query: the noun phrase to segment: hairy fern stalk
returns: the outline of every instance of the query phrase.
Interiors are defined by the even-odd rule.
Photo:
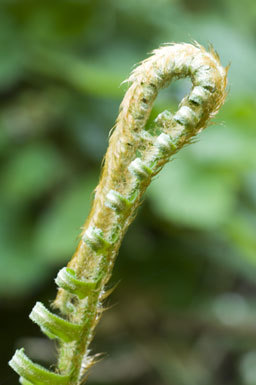
[[[152,56],[141,63],[132,73],[127,81],[130,85],[121,104],[118,118],[111,135],[100,181],[96,189],[95,196],[90,214],[83,228],[81,240],[75,253],[68,265],[60,270],[55,281],[59,288],[57,297],[53,305],[62,315],[55,315],[39,302],[33,307],[30,317],[48,337],[59,340],[59,350],[57,366],[55,372],[47,370],[41,366],[34,363],[26,356],[23,349],[17,350],[9,364],[20,376],[20,383],[26,385],[41,385],[46,384],[57,385],[76,385],[84,383],[89,369],[95,360],[90,354],[89,346],[92,340],[95,328],[102,314],[104,300],[109,293],[104,289],[110,278],[114,262],[124,235],[129,225],[135,216],[136,210],[147,187],[152,179],[169,159],[207,125],[208,121],[216,114],[223,103],[226,95],[226,81],[227,69],[221,66],[218,55],[212,49],[208,52],[197,44],[168,44],[154,51]],[[146,130],[145,126],[151,112],[153,103],[160,89],[169,85],[172,80],[190,76],[192,83],[191,93],[182,100],[176,113],[165,111],[159,114],[150,130]]]

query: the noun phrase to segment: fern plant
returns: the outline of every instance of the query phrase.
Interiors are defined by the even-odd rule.
[[[50,338],[59,340],[58,362],[55,372],[47,370],[41,366],[34,363],[26,356],[23,349],[17,350],[9,364],[20,376],[20,382],[24,385],[76,385],[84,383],[89,369],[94,362],[94,357],[90,355],[89,347],[93,337],[95,328],[102,314],[104,300],[110,293],[104,289],[110,278],[113,266],[121,243],[127,228],[134,218],[142,197],[151,180],[171,157],[205,127],[210,119],[216,114],[223,103],[226,95],[226,81],[227,69],[221,66],[218,55],[212,49],[208,52],[198,44],[169,44],[154,51],[152,56],[145,60],[133,71],[128,80],[130,85],[121,104],[118,118],[110,138],[109,145],[105,158],[101,178],[96,190],[91,212],[83,228],[81,240],[75,253],[68,265],[60,270],[55,281],[59,288],[57,297],[52,306],[60,312],[61,316],[52,313],[42,303],[37,302],[30,315],[31,320],[38,324],[43,332]],[[190,76],[192,83],[191,93],[182,100],[176,113],[165,111],[158,115],[150,129],[145,128],[153,103],[160,89],[169,85],[172,80]]]

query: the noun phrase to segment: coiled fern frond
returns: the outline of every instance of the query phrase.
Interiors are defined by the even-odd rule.
[[[58,385],[77,385],[83,383],[89,367],[93,364],[94,358],[90,356],[89,346],[92,340],[95,328],[101,316],[103,308],[102,303],[107,295],[105,287],[110,278],[114,262],[126,230],[136,214],[136,210],[147,187],[153,178],[170,158],[204,128],[208,122],[218,111],[226,97],[226,81],[227,70],[221,66],[218,55],[212,49],[208,52],[198,44],[170,44],[155,50],[152,56],[141,63],[132,73],[127,81],[130,85],[121,104],[118,118],[110,139],[99,184],[96,189],[94,200],[90,214],[83,228],[79,245],[68,266],[61,269],[55,281],[60,289],[53,306],[61,312],[61,317],[51,312],[42,303],[37,302],[29,316],[48,337],[59,340],[59,352],[56,372],[49,371],[31,361],[22,350],[17,350],[10,362],[11,367],[20,375],[20,383],[28,385],[41,385],[45,384]],[[172,80],[186,77],[190,77],[192,84],[191,92],[181,101],[178,111],[173,114],[169,111],[165,111],[158,115],[151,130],[146,130],[146,123],[150,115],[153,103],[160,89],[169,85]]]

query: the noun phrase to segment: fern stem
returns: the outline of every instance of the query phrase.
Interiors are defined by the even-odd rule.
[[[56,279],[59,290],[54,306],[64,315],[65,320],[51,313],[38,302],[30,316],[50,338],[59,338],[60,342],[58,365],[58,381],[52,383],[66,383],[68,378],[68,385],[77,385],[83,382],[88,369],[93,364],[93,358],[89,356],[89,348],[95,329],[103,310],[102,303],[106,295],[104,289],[110,277],[116,256],[125,233],[129,225],[134,218],[144,192],[154,176],[158,173],[171,156],[186,144],[207,125],[208,121],[216,114],[223,103],[226,95],[226,78],[227,70],[221,66],[217,54],[212,50],[207,52],[197,44],[172,44],[160,48],[134,70],[128,80],[130,86],[122,102],[117,122],[111,136],[100,181],[97,187],[91,212],[83,228],[79,245],[67,268],[62,268]],[[168,111],[159,114],[150,130],[145,128],[155,99],[160,89],[167,86],[171,80],[190,76],[192,83],[192,91],[181,101],[178,111],[173,115]],[[38,384],[36,377],[26,376],[26,370],[21,371],[13,358],[10,364],[24,379]]]

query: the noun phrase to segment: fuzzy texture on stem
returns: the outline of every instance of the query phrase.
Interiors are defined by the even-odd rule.
[[[100,180],[95,192],[95,196],[90,214],[83,228],[79,245],[67,268],[61,269],[56,279],[59,290],[53,306],[62,313],[63,317],[55,315],[38,302],[32,310],[30,318],[39,325],[44,333],[51,338],[59,338],[59,353],[56,373],[50,372],[30,361],[22,350],[16,352],[9,364],[21,375],[22,384],[58,384],[77,385],[85,382],[88,369],[94,362],[94,357],[89,356],[89,346],[94,334],[94,330],[101,316],[103,309],[102,303],[109,293],[105,291],[105,287],[110,278],[114,262],[124,235],[129,225],[134,218],[144,192],[152,179],[172,156],[206,126],[208,122],[218,111],[226,97],[226,81],[227,70],[221,66],[218,55],[212,49],[208,52],[198,44],[170,44],[155,50],[152,56],[141,63],[132,73],[127,81],[130,85],[121,104],[118,118],[111,135]],[[192,87],[190,94],[181,101],[178,111],[173,115],[167,110],[158,115],[152,126],[146,129],[146,124],[151,112],[152,106],[160,89],[169,85],[172,80],[191,77]]]

